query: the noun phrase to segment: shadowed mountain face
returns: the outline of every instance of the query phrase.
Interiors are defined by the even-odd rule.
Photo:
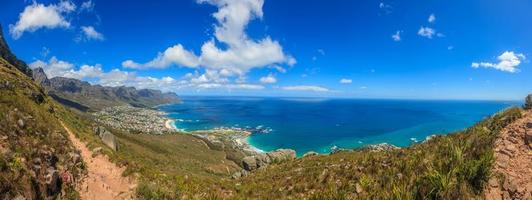
[[[112,106],[127,105],[127,104],[138,107],[151,107],[162,104],[171,103],[176,103],[180,101],[179,97],[174,93],[164,93],[158,90],[146,89],[142,89],[138,90],[133,87],[127,87],[123,86],[117,87],[106,87],[99,85],[92,85],[88,82],[70,78],[60,77],[55,77],[49,80],[41,67],[33,70],[33,77],[35,81],[47,90],[51,97],[52,97],[62,104],[84,111],[91,110],[95,111]]]
[[[8,63],[14,66],[26,75],[30,77],[32,76],[32,70],[28,67],[26,63],[20,60],[13,54],[12,53],[4,38],[2,26],[0,24],[0,57],[5,59]]]

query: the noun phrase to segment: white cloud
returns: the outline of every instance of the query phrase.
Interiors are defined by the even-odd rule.
[[[520,53],[515,53],[512,51],[506,51],[497,57],[498,63],[483,62],[477,63],[479,62],[473,62],[471,66],[474,68],[484,67],[485,68],[494,68],[494,69],[506,72],[514,73],[519,72],[518,66],[521,64],[522,60],[526,59],[525,55]]]
[[[437,32],[433,29],[428,27],[421,27],[418,31],[418,35],[431,39],[433,38],[433,37],[436,33]]]
[[[96,40],[100,41],[104,40],[104,35],[99,32],[96,31],[93,26],[82,26],[81,28],[82,32],[87,39],[90,40]]]
[[[401,41],[401,35],[400,35],[402,31],[396,31],[396,33],[391,36],[394,41]]]
[[[272,84],[277,82],[277,79],[271,74],[270,74],[267,76],[261,77],[259,81],[263,84]]]
[[[58,4],[51,4],[49,5],[39,4],[35,2],[25,8],[23,12],[19,14],[19,18],[15,25],[11,24],[10,27],[10,32],[13,38],[16,39],[20,38],[24,32],[33,32],[39,29],[44,28],[52,29],[57,28],[66,28],[70,27],[70,22],[65,19],[64,14],[69,13],[76,9],[76,5],[69,1],[63,1]]]
[[[197,67],[199,64],[199,60],[195,54],[184,49],[184,47],[180,44],[178,44],[165,50],[163,53],[159,53],[158,56],[151,61],[147,63],[141,64],[135,62],[131,60],[127,60],[122,62],[122,66],[128,68],[140,69],[151,68],[165,68],[171,65],[175,65],[188,67],[193,68]]]
[[[93,0],[90,0],[83,2],[80,7],[80,11],[87,11],[89,12],[93,10],[95,5],[92,1]]]
[[[450,45],[452,46],[448,46],[447,49],[449,50],[453,50],[454,48],[454,46]]]
[[[299,85],[295,86],[286,86],[281,88],[282,90],[293,91],[304,91],[321,92],[329,92],[330,90],[326,88],[320,86],[306,85]]]
[[[434,14],[431,14],[428,19],[429,24],[430,23],[434,23],[436,20],[436,18]]]
[[[77,70],[75,69],[75,65],[66,61],[59,60],[55,57],[51,57],[48,62],[38,60],[31,63],[29,65],[32,69],[40,67],[44,70],[48,78],[59,77],[63,77],[79,79],[88,78],[93,78],[100,77],[103,73],[102,68],[101,70],[101,65],[97,64],[93,66],[87,65],[83,65]]]
[[[352,80],[350,79],[342,78],[342,80],[341,78],[339,82],[343,84],[351,84],[352,82]]]
[[[297,62],[292,56],[285,54],[281,45],[276,41],[267,36],[267,37],[257,40],[252,39],[246,34],[245,30],[250,20],[259,19],[263,17],[262,7],[265,1],[261,0],[198,0],[197,3],[204,3],[214,5],[218,7],[218,11],[211,15],[218,21],[214,26],[214,38],[203,43],[200,54],[198,56],[191,51],[187,50],[180,44],[170,47],[149,62],[143,63],[139,63],[132,60],[127,60],[122,63],[122,67],[139,69],[152,68],[166,68],[174,65],[192,68],[198,68],[203,71],[209,71],[223,77],[239,77],[240,82],[246,79],[241,79],[252,69],[257,68],[268,67],[276,69],[283,74],[286,70],[278,65],[285,65],[292,66]],[[225,47],[218,47],[220,42]]]

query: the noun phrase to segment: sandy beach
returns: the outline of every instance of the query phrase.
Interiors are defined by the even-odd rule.
[[[176,122],[173,120],[169,120],[171,119],[165,121],[165,127],[168,129],[173,130],[177,130],[172,124]]]

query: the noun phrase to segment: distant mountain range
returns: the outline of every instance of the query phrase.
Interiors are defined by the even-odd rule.
[[[62,104],[82,111],[97,111],[106,107],[113,106],[124,105],[128,104],[137,107],[151,107],[162,104],[172,103],[176,103],[180,101],[179,97],[174,93],[164,93],[158,90],[148,89],[142,89],[138,90],[133,87],[127,87],[123,86],[117,87],[106,87],[99,85],[92,85],[88,82],[70,78],[56,77],[48,79],[42,68],[37,68],[33,70],[23,61],[19,60],[11,51],[4,38],[0,24],[0,57],[26,75],[32,78],[44,88],[49,95]]]
[[[137,89],[133,87],[120,86],[118,87],[109,87],[98,85],[92,85],[88,82],[72,78],[56,77],[48,79],[42,68],[35,68],[33,71],[33,79],[45,89],[49,95],[59,102],[67,106],[75,108],[82,111],[95,111],[100,110],[106,107],[124,105],[128,104],[137,107],[151,107],[162,104],[172,103],[176,103],[180,101],[179,97],[173,92],[164,93],[158,90],[148,89]]]

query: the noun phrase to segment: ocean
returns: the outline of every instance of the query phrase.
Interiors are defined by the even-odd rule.
[[[345,148],[355,148],[370,144],[387,143],[402,147],[425,140],[427,136],[438,134],[445,134],[464,129],[489,116],[505,108],[520,104],[520,102],[504,101],[470,101],[448,100],[384,100],[350,99],[306,98],[241,97],[182,97],[183,102],[179,104],[163,105],[158,108],[167,113],[169,117],[176,120],[175,126],[186,131],[202,130],[223,127],[241,128],[254,132],[247,140],[254,147],[264,151],[269,151],[281,148],[295,149],[299,156],[309,151],[315,151],[321,153],[329,153],[332,147]]]

